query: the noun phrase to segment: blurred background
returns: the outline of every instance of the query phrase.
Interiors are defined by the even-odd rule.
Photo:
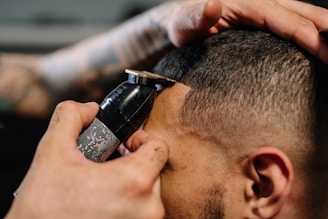
[[[44,52],[68,45],[97,33],[105,31],[124,20],[164,1],[165,0],[121,0],[117,1],[113,0],[58,0],[54,1],[48,0],[0,0],[0,49],[8,51]]]
[[[0,0],[0,52],[46,53],[74,43],[85,38],[105,31],[129,18],[165,1],[166,0],[58,0],[54,1],[46,0]],[[0,120],[0,145],[1,149],[0,156],[0,218],[3,218],[11,204],[13,197],[12,193],[14,192],[23,178],[30,164],[36,147],[47,126],[47,121],[25,121],[5,126]],[[311,0],[314,3],[328,8],[328,0]]]

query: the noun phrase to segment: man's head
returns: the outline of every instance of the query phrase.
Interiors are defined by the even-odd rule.
[[[324,203],[318,196],[319,190],[325,198],[327,193],[322,183],[312,186],[314,180],[326,173],[326,167],[323,162],[327,156],[325,134],[327,121],[326,117],[327,106],[323,101],[327,100],[328,96],[323,87],[328,81],[321,64],[294,45],[264,32],[238,30],[224,32],[199,42],[177,49],[165,56],[155,68],[154,72],[173,78],[181,82],[165,90],[159,95],[149,118],[145,126],[145,130],[163,139],[170,147],[170,158],[162,173],[162,195],[168,218],[273,218],[308,218],[312,213],[311,209],[323,211],[317,203]],[[320,179],[327,183],[326,178]]]

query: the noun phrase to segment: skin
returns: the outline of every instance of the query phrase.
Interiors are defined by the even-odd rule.
[[[112,161],[97,163],[87,160],[77,148],[76,140],[83,127],[87,126],[97,113],[98,105],[94,103],[83,104],[71,101],[63,102],[57,106],[47,131],[40,142],[31,166],[19,189],[18,193],[6,218],[96,218],[115,218],[119,219],[134,218],[198,218],[266,218],[310,218],[307,214],[303,194],[303,186],[298,177],[294,175],[292,165],[287,156],[278,149],[268,146],[246,151],[247,156],[240,159],[240,151],[231,144],[227,147],[210,140],[200,133],[197,133],[182,125],[179,116],[181,107],[190,88],[177,82],[175,85],[162,91],[156,100],[152,111],[144,127],[132,135],[125,144],[126,150],[134,152]]]
[[[198,133],[193,133],[184,128],[180,127],[179,121],[173,119],[175,133],[169,132],[159,133],[161,126],[150,123],[160,116],[152,114],[145,128],[151,135],[141,131],[132,136],[126,144],[128,149],[136,152],[131,155],[108,163],[96,164],[85,159],[76,148],[76,140],[83,127],[87,126],[96,114],[97,108],[95,104],[78,104],[74,102],[64,102],[58,106],[47,131],[38,148],[32,165],[20,188],[18,196],[6,218],[60,218],[89,217],[106,218],[111,215],[115,218],[161,218],[164,212],[158,189],[157,178],[168,157],[168,147],[165,141],[171,142],[170,138],[177,138],[183,134],[191,137],[170,147],[172,155],[161,175],[163,183],[163,201],[166,205],[168,216],[185,215],[196,218],[202,217],[208,203],[215,206],[224,206],[227,210],[223,213],[228,217],[271,218],[279,213],[279,218],[286,218],[292,215],[293,218],[306,218],[306,214],[291,210],[291,204],[282,205],[287,197],[293,200],[300,200],[299,196],[289,196],[289,194],[300,194],[302,186],[290,191],[292,180],[294,174],[288,160],[284,154],[269,147],[256,152],[247,159],[242,160],[242,167],[247,167],[247,177],[241,174],[242,169],[225,153],[216,153],[219,163],[210,163],[199,157],[194,151],[203,154],[213,154],[213,145],[204,143],[206,139]],[[303,4],[292,1],[270,1],[269,6],[263,6],[263,2],[258,1],[246,6],[241,2],[222,1],[221,12],[225,16],[211,27],[194,32],[197,37],[209,32],[214,33],[218,27],[227,28],[234,25],[236,21],[246,25],[259,23],[259,27],[266,28],[275,19],[282,19],[279,12],[286,12],[283,17],[291,19],[295,25],[283,26],[276,24],[277,32],[293,39],[297,39],[307,45],[307,49],[322,58],[326,58],[325,47],[318,34],[318,29],[313,27],[322,27],[322,20],[312,19],[314,15],[322,18],[328,15],[324,9],[313,8],[318,14],[304,11],[309,7],[295,7]],[[184,28],[181,22],[177,22],[181,28],[172,28],[177,35],[190,34],[190,30],[198,26],[198,22],[193,23],[186,22]],[[180,200],[186,194],[196,196],[195,202],[190,202],[184,206],[180,205],[176,206],[176,200]],[[267,164],[268,169],[253,165],[264,163],[255,161],[263,161],[262,157],[271,158],[266,160],[278,160],[282,166]],[[268,177],[278,191],[274,190],[259,178],[259,173]],[[188,189],[179,174],[195,181]],[[173,187],[179,191],[176,195],[170,196],[167,185],[172,182]],[[195,175],[205,173],[205,180],[195,180]],[[172,118],[172,114],[164,113],[168,108],[161,106],[164,110],[160,115]],[[211,200],[208,194],[220,194],[218,199]],[[308,26],[310,32],[295,31]],[[209,178],[215,170],[218,175],[208,182]],[[306,35],[314,37],[315,41],[307,41]],[[184,15],[182,6],[178,11],[180,15]],[[207,190],[212,185],[217,185],[214,190]],[[298,12],[285,11],[288,7]],[[182,143],[194,149],[189,151]],[[186,88],[178,91],[185,95]],[[168,95],[169,89],[160,95]],[[179,102],[173,100],[173,104],[179,106]],[[171,108],[178,110],[180,108],[172,105]],[[100,205],[96,203],[108,203],[108,205]],[[182,100],[184,96],[175,95]],[[219,212],[214,212],[214,216],[218,216]],[[253,185],[260,187],[253,190]],[[304,206],[293,203],[296,207]],[[277,5],[279,10],[273,10]],[[113,200],[118,200],[112,206]],[[263,10],[256,10],[261,6]],[[166,124],[167,128],[173,124]],[[276,178],[270,176],[275,173]],[[224,187],[223,182],[229,185]],[[185,38],[187,42],[191,38]],[[225,165],[225,169],[219,168]],[[225,178],[219,177],[225,174]],[[248,18],[245,23],[244,17]]]
[[[7,68],[0,68],[0,81],[8,81],[12,76],[11,72],[17,71],[26,79],[21,84],[22,88],[17,91],[10,87],[0,85],[0,112],[5,118],[8,113],[28,117],[48,117],[58,102],[67,99],[73,99],[81,101],[101,101],[108,91],[106,88],[113,86],[117,81],[117,75],[126,68],[136,68],[146,70],[156,63],[162,54],[172,48],[172,44],[176,46],[180,46],[192,40],[213,34],[238,26],[249,26],[261,29],[267,29],[281,36],[294,41],[320,58],[324,62],[328,63],[328,45],[319,35],[318,29],[327,28],[328,10],[293,0],[267,0],[264,5],[262,0],[245,1],[241,0],[196,0],[189,1],[169,2],[155,8],[103,34],[85,40],[72,46],[45,56],[34,56],[18,54],[3,54],[0,58],[0,65]],[[34,102],[39,102],[36,108]],[[101,48],[107,48],[106,52]],[[29,91],[26,95],[25,91]]]
[[[168,146],[160,140],[142,131],[136,132],[126,144],[127,149],[136,153],[105,163],[95,163],[86,159],[78,149],[76,144],[76,140],[83,127],[87,126],[97,113],[98,107],[96,103],[81,104],[73,101],[67,101],[58,105],[53,115],[46,133],[41,140],[31,166],[19,189],[18,194],[6,218],[110,218],[131,218],[150,219],[163,218],[164,210],[160,197],[160,182],[158,176],[168,157],[169,153]]]
[[[295,174],[289,158],[281,151],[275,147],[268,146],[256,148],[247,148],[241,149],[234,145],[224,145],[216,140],[211,140],[201,133],[196,132],[181,124],[180,114],[182,105],[190,87],[177,83],[171,88],[165,89],[157,98],[149,118],[144,126],[146,132],[164,141],[170,148],[170,156],[161,173],[162,193],[162,198],[166,211],[165,218],[189,218],[193,219],[236,218],[308,218],[306,204],[304,200],[304,188],[299,176]]]
[[[168,161],[161,174],[162,190],[162,196],[163,202],[166,208],[166,218],[205,218],[203,213],[212,197],[214,200],[213,205],[219,206],[220,202],[218,193],[221,193],[224,188],[221,184],[229,178],[230,174],[224,169],[219,167],[226,166],[230,166],[228,158],[224,156],[224,153],[218,156],[212,144],[211,144],[192,131],[181,125],[179,111],[190,88],[177,82],[172,88],[165,89],[156,100],[148,120],[144,127],[145,131],[165,141],[170,147],[170,156]],[[209,153],[216,157],[216,162],[209,158]],[[212,185],[216,185],[217,191],[211,191]],[[216,198],[210,196],[212,192]]]

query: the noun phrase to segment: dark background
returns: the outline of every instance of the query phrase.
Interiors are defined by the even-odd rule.
[[[164,1],[165,0],[122,0],[118,1],[112,0],[59,0],[55,1],[45,0],[0,0],[0,51],[32,53],[46,53],[71,44],[92,35],[103,32],[128,18]],[[0,218],[3,218],[9,208],[13,198],[12,193],[16,190],[24,176],[30,164],[37,145],[47,126],[48,120],[28,120],[15,119],[9,123],[0,120]],[[313,0],[313,3],[328,7],[328,0]]]

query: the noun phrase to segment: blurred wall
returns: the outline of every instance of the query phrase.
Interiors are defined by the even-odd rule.
[[[149,8],[164,2],[164,0],[104,0],[58,0],[54,1],[48,0],[0,0],[0,50],[12,51],[37,52],[44,52],[68,45],[100,32],[103,32],[126,19]]]

